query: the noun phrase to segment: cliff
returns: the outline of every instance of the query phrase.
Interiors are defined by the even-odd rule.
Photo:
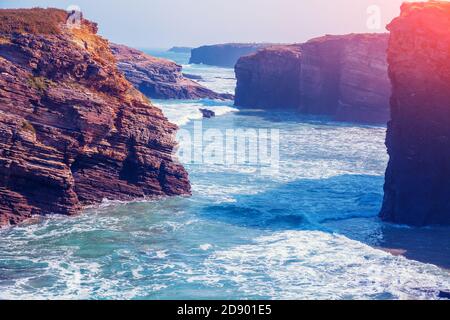
[[[118,63],[119,70],[123,72],[125,76],[136,88],[149,97],[157,99],[201,99],[206,98],[211,99],[232,100],[234,96],[227,94],[220,94],[208,89],[194,81],[185,77],[182,73],[182,67],[174,62],[164,59],[156,58],[146,54],[138,50],[121,45],[111,44],[112,51]]]
[[[223,44],[203,46],[191,50],[191,57],[189,63],[194,64],[202,64],[222,67],[229,68],[233,68],[238,60],[242,57],[253,53],[261,49],[270,46],[267,44]]]
[[[85,206],[97,203],[106,198],[113,200],[131,200],[137,198],[182,195],[191,193],[187,174],[183,167],[172,160],[171,154],[176,144],[173,137],[177,127],[169,122],[159,109],[155,107],[125,79],[118,70],[107,41],[96,35],[97,25],[83,19],[81,28],[71,29],[66,24],[67,15],[65,11],[53,9],[33,9],[29,10],[0,10],[0,225],[16,224],[34,215],[60,214],[65,215],[77,214]]]
[[[240,58],[235,67],[235,72],[237,80],[237,85],[235,95],[235,105],[243,107],[271,108],[273,109],[298,108],[300,105],[300,101],[301,57],[302,59],[301,48],[298,44],[288,46],[275,46],[260,50],[256,53]]]
[[[388,40],[388,34],[351,34],[342,36],[326,36],[314,39],[302,44],[275,46],[260,50],[253,54],[241,58],[236,65],[235,69],[237,80],[235,102],[236,106],[277,109],[289,109],[308,114],[328,115],[337,120],[376,123],[386,123],[389,118],[389,98],[391,89],[387,71],[386,51]]]
[[[381,214],[382,219],[390,222],[414,225],[450,224],[450,107],[450,2],[434,1],[425,3],[406,3],[402,5],[400,17],[394,19],[388,27],[391,33],[388,52],[389,72],[393,87],[391,103],[392,120],[389,124],[386,142],[390,159],[386,174],[385,196]]]

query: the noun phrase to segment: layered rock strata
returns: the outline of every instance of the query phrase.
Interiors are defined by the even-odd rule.
[[[389,118],[389,99],[391,91],[391,86],[387,71],[386,51],[388,40],[388,34],[352,34],[341,36],[326,36],[314,39],[302,44],[274,46],[260,50],[253,54],[241,58],[236,65],[235,69],[237,80],[235,99],[235,106],[257,108],[290,110],[296,110],[302,113],[332,116],[335,120],[377,123],[386,123]]]
[[[140,51],[123,45],[112,44],[111,47],[114,55],[118,62],[118,69],[123,72],[125,76],[134,86],[148,97],[156,99],[209,99],[232,100],[233,96],[229,94],[223,94],[217,93],[205,87],[183,75],[181,66],[172,61],[151,56]]]
[[[137,198],[185,195],[191,193],[187,173],[182,166],[173,160],[172,154],[176,144],[173,137],[177,128],[166,119],[161,111],[131,85],[117,69],[115,59],[106,40],[96,35],[97,25],[84,19],[79,26],[66,25],[67,12],[54,9],[31,9],[27,10],[0,10],[0,225],[14,225],[34,215],[47,215],[52,214],[73,215],[79,213],[84,206],[99,203],[104,199],[117,200],[132,200]]]

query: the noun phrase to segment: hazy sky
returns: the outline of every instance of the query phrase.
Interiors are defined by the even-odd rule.
[[[386,24],[399,14],[399,8],[403,0],[95,0],[43,0],[39,1],[19,0],[0,0],[0,8],[33,7],[56,7],[65,9],[70,5],[78,5],[86,17],[99,23],[100,34],[113,41],[141,48],[164,48],[174,46],[193,46],[229,42],[268,42],[283,43],[302,42],[310,38],[327,34],[341,34],[353,32],[383,32]],[[369,17],[367,10],[372,5],[376,5],[380,8],[382,28],[378,29],[369,29],[366,24]]]

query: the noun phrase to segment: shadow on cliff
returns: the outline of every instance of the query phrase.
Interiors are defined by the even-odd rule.
[[[243,227],[274,231],[291,230],[316,230],[341,234],[351,239],[362,242],[374,247],[384,248],[393,253],[400,253],[408,258],[422,262],[435,264],[450,269],[450,228],[438,227],[416,228],[386,224],[379,219],[378,215],[383,198],[383,189],[384,177],[380,176],[356,175],[342,175],[326,179],[310,180],[299,180],[277,186],[277,187],[255,195],[235,195],[236,202],[208,206],[203,208],[200,213],[204,217]],[[292,201],[294,194],[297,201]]]

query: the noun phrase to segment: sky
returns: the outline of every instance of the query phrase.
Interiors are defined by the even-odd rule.
[[[0,0],[0,8],[53,7],[65,9],[72,5],[76,5],[80,7],[85,17],[98,23],[100,34],[112,41],[139,48],[168,48],[174,46],[188,46],[195,47],[201,45],[234,42],[253,42],[288,43],[303,42],[311,38],[328,34],[344,34],[354,32],[386,32],[385,26],[400,12],[399,8],[403,0],[94,0],[35,0]]]

